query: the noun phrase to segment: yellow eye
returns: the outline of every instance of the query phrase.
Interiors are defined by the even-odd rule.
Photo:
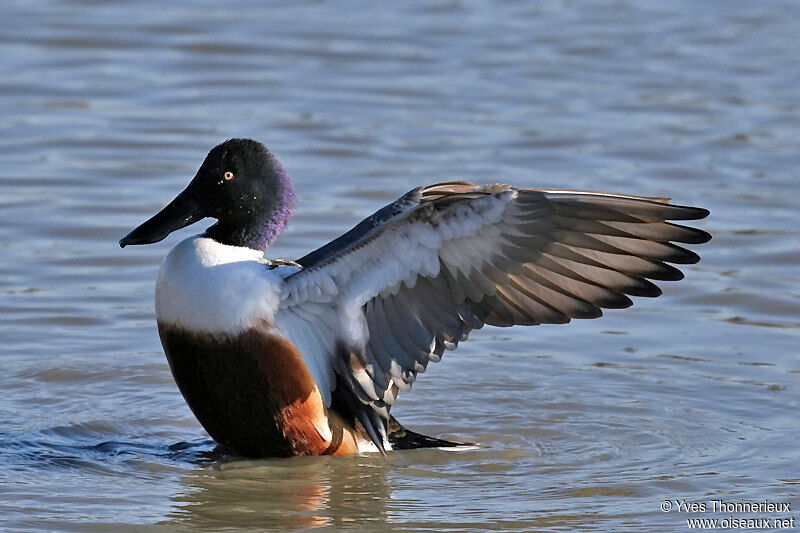
[[[224,174],[224,178],[225,180],[229,180],[233,179],[234,175],[233,172],[229,171],[226,171]]]

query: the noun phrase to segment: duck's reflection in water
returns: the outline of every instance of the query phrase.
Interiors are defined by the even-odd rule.
[[[387,503],[391,495],[387,474],[392,467],[391,462],[379,456],[364,455],[349,457],[298,457],[286,459],[248,460],[225,457],[204,465],[182,479],[184,490],[174,496],[174,508],[165,522],[173,525],[216,529],[224,527],[248,527],[286,529],[364,525],[381,526],[387,522]]]

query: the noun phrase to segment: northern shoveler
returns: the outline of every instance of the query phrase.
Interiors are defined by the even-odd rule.
[[[504,326],[567,322],[572,318],[599,318],[602,308],[624,308],[633,304],[627,295],[657,297],[662,291],[649,280],[680,280],[683,273],[666,263],[694,264],[700,257],[672,242],[698,244],[710,240],[709,233],[667,221],[702,219],[708,210],[669,204],[668,200],[595,192],[519,189],[503,184],[479,185],[461,180],[416,188],[374,213],[345,234],[295,262],[266,259],[265,251],[286,227],[295,203],[295,189],[288,173],[264,145],[249,139],[231,139],[213,148],[186,189],[167,206],[120,241],[121,246],[158,242],[173,231],[210,216],[218,221],[202,234],[186,239],[173,248],[161,266],[156,287],[156,311],[159,334],[175,380],[193,412],[213,439],[241,454],[252,457],[327,454],[339,455],[391,449],[456,445],[406,430],[389,415],[399,393],[410,388],[418,373],[485,324]]]

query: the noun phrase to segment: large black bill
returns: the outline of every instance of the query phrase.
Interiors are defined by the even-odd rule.
[[[127,245],[149,244],[161,241],[172,232],[204,218],[199,204],[195,199],[193,195],[185,190],[181,193],[161,211],[132,231],[118,242],[123,249]]]

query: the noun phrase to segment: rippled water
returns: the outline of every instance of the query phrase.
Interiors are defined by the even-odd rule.
[[[789,501],[799,516],[800,244],[798,221],[800,150],[800,5],[793,1],[676,1],[538,2],[420,1],[400,3],[119,2],[8,1],[0,5],[0,163],[0,522],[3,528],[76,530],[349,527],[356,529],[683,529],[688,515],[658,510],[664,499]],[[635,307],[566,326],[483,330],[421,378],[393,411],[404,424],[424,433],[481,443],[480,449],[454,453],[432,450],[359,457],[247,461],[220,455],[184,403],[170,377],[155,331],[152,290],[160,259],[190,228],[158,245],[120,250],[116,241],[182,190],[211,146],[232,136],[254,137],[268,144],[294,176],[301,196],[294,224],[274,248],[274,256],[300,257],[411,187],[441,180],[505,181],[521,186],[579,188],[661,196],[711,209],[713,215],[699,224],[715,238],[697,250],[704,259],[656,300],[637,299]]]

